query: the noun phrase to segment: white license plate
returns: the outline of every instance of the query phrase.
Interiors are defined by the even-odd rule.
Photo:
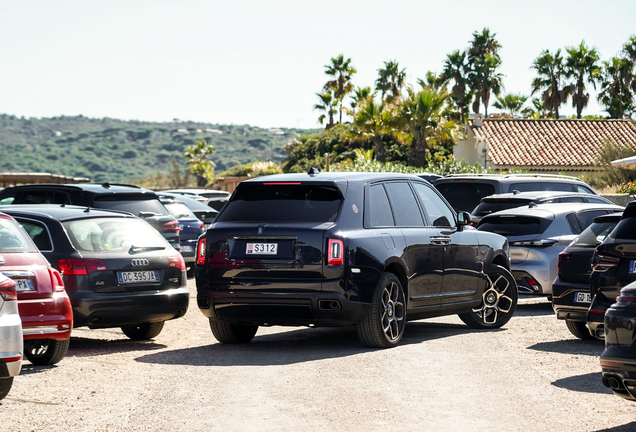
[[[33,291],[35,290],[32,282],[30,279],[14,279],[15,284],[16,282],[16,287],[17,291]]]
[[[246,255],[277,255],[277,249],[278,243],[247,243],[246,250]]]
[[[159,271],[139,271],[135,272],[117,272],[118,282],[121,284],[142,283],[149,282],[159,282]]]
[[[193,247],[189,245],[182,245],[181,248],[181,252],[193,252]]]
[[[591,303],[591,293],[583,293],[577,292],[574,297],[574,301],[576,302],[585,303]]]

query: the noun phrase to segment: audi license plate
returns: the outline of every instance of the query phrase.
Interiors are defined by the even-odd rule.
[[[576,292],[574,297],[574,301],[576,302],[585,303],[591,303],[591,293],[586,293]]]
[[[159,282],[159,271],[138,271],[134,272],[117,272],[118,282],[121,284],[142,283],[147,282]]]
[[[34,291],[34,287],[32,281],[29,279],[14,279],[15,284],[16,282],[16,287],[17,291]]]
[[[255,254],[264,255],[277,255],[277,249],[278,243],[247,243],[246,252],[247,255],[257,255]]]

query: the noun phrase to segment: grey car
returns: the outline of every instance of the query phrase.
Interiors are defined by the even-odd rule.
[[[21,320],[18,310],[16,282],[0,273],[0,401],[10,392],[14,377],[20,373],[23,353],[23,338]],[[0,255],[0,266],[5,258]]]
[[[510,243],[511,272],[515,279],[520,293],[552,296],[552,284],[557,275],[558,254],[564,250],[580,233],[592,223],[595,217],[624,210],[620,205],[598,204],[560,203],[562,204],[537,204],[501,211],[484,217],[478,226],[477,230],[493,232],[507,237]]]

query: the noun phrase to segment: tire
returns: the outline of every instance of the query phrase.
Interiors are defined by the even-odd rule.
[[[496,265],[491,265],[491,269],[487,275],[487,283],[482,296],[482,302],[477,308],[473,308],[470,312],[459,314],[459,318],[470,327],[478,329],[487,329],[498,328],[506,324],[512,317],[517,308],[518,294],[517,286],[515,280],[509,271],[503,267]]]
[[[404,293],[402,286],[397,276],[391,273],[383,273],[374,291],[371,306],[371,312],[360,322],[356,324],[356,329],[360,340],[364,345],[375,348],[390,348],[398,345],[403,336],[406,322],[406,305]]]
[[[191,264],[193,265],[187,269],[187,278],[189,279],[193,279],[195,276],[195,272],[196,268],[195,264]]]
[[[8,394],[12,386],[13,381],[14,377],[11,377],[7,378],[0,378],[0,400],[4,399]]]
[[[576,337],[582,340],[591,340],[596,338],[590,334],[589,330],[585,322],[576,321],[570,320],[566,320],[566,325],[569,331]]]
[[[220,343],[227,344],[238,344],[250,342],[254,337],[258,329],[258,325],[241,325],[231,324],[226,322],[213,319],[209,319],[209,324],[213,335]]]
[[[133,340],[150,340],[154,338],[160,334],[164,326],[164,320],[159,322],[151,323],[146,323],[140,324],[136,326],[125,327],[121,327],[121,329],[126,336]]]
[[[30,340],[24,341],[24,355],[33,365],[42,366],[52,365],[61,361],[67,353],[71,339],[62,340],[44,339],[39,339],[37,340]]]

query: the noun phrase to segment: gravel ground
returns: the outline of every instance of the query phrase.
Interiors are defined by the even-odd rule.
[[[555,319],[548,302],[539,300],[523,301],[511,323],[497,331],[473,331],[454,316],[408,323],[401,346],[386,351],[362,348],[354,329],[262,328],[250,344],[230,346],[215,343],[207,323],[196,306],[194,284],[191,280],[192,306],[184,318],[167,322],[163,332],[153,341],[142,343],[128,340],[118,329],[96,330],[74,329],[68,356],[54,367],[33,367],[26,361],[8,397],[0,403],[0,431],[155,431],[159,430],[280,431],[376,431],[389,429],[463,431],[489,428],[504,431],[636,431],[636,405],[611,394],[602,384],[598,357],[604,348],[600,341],[579,341],[569,334],[564,323]]]

